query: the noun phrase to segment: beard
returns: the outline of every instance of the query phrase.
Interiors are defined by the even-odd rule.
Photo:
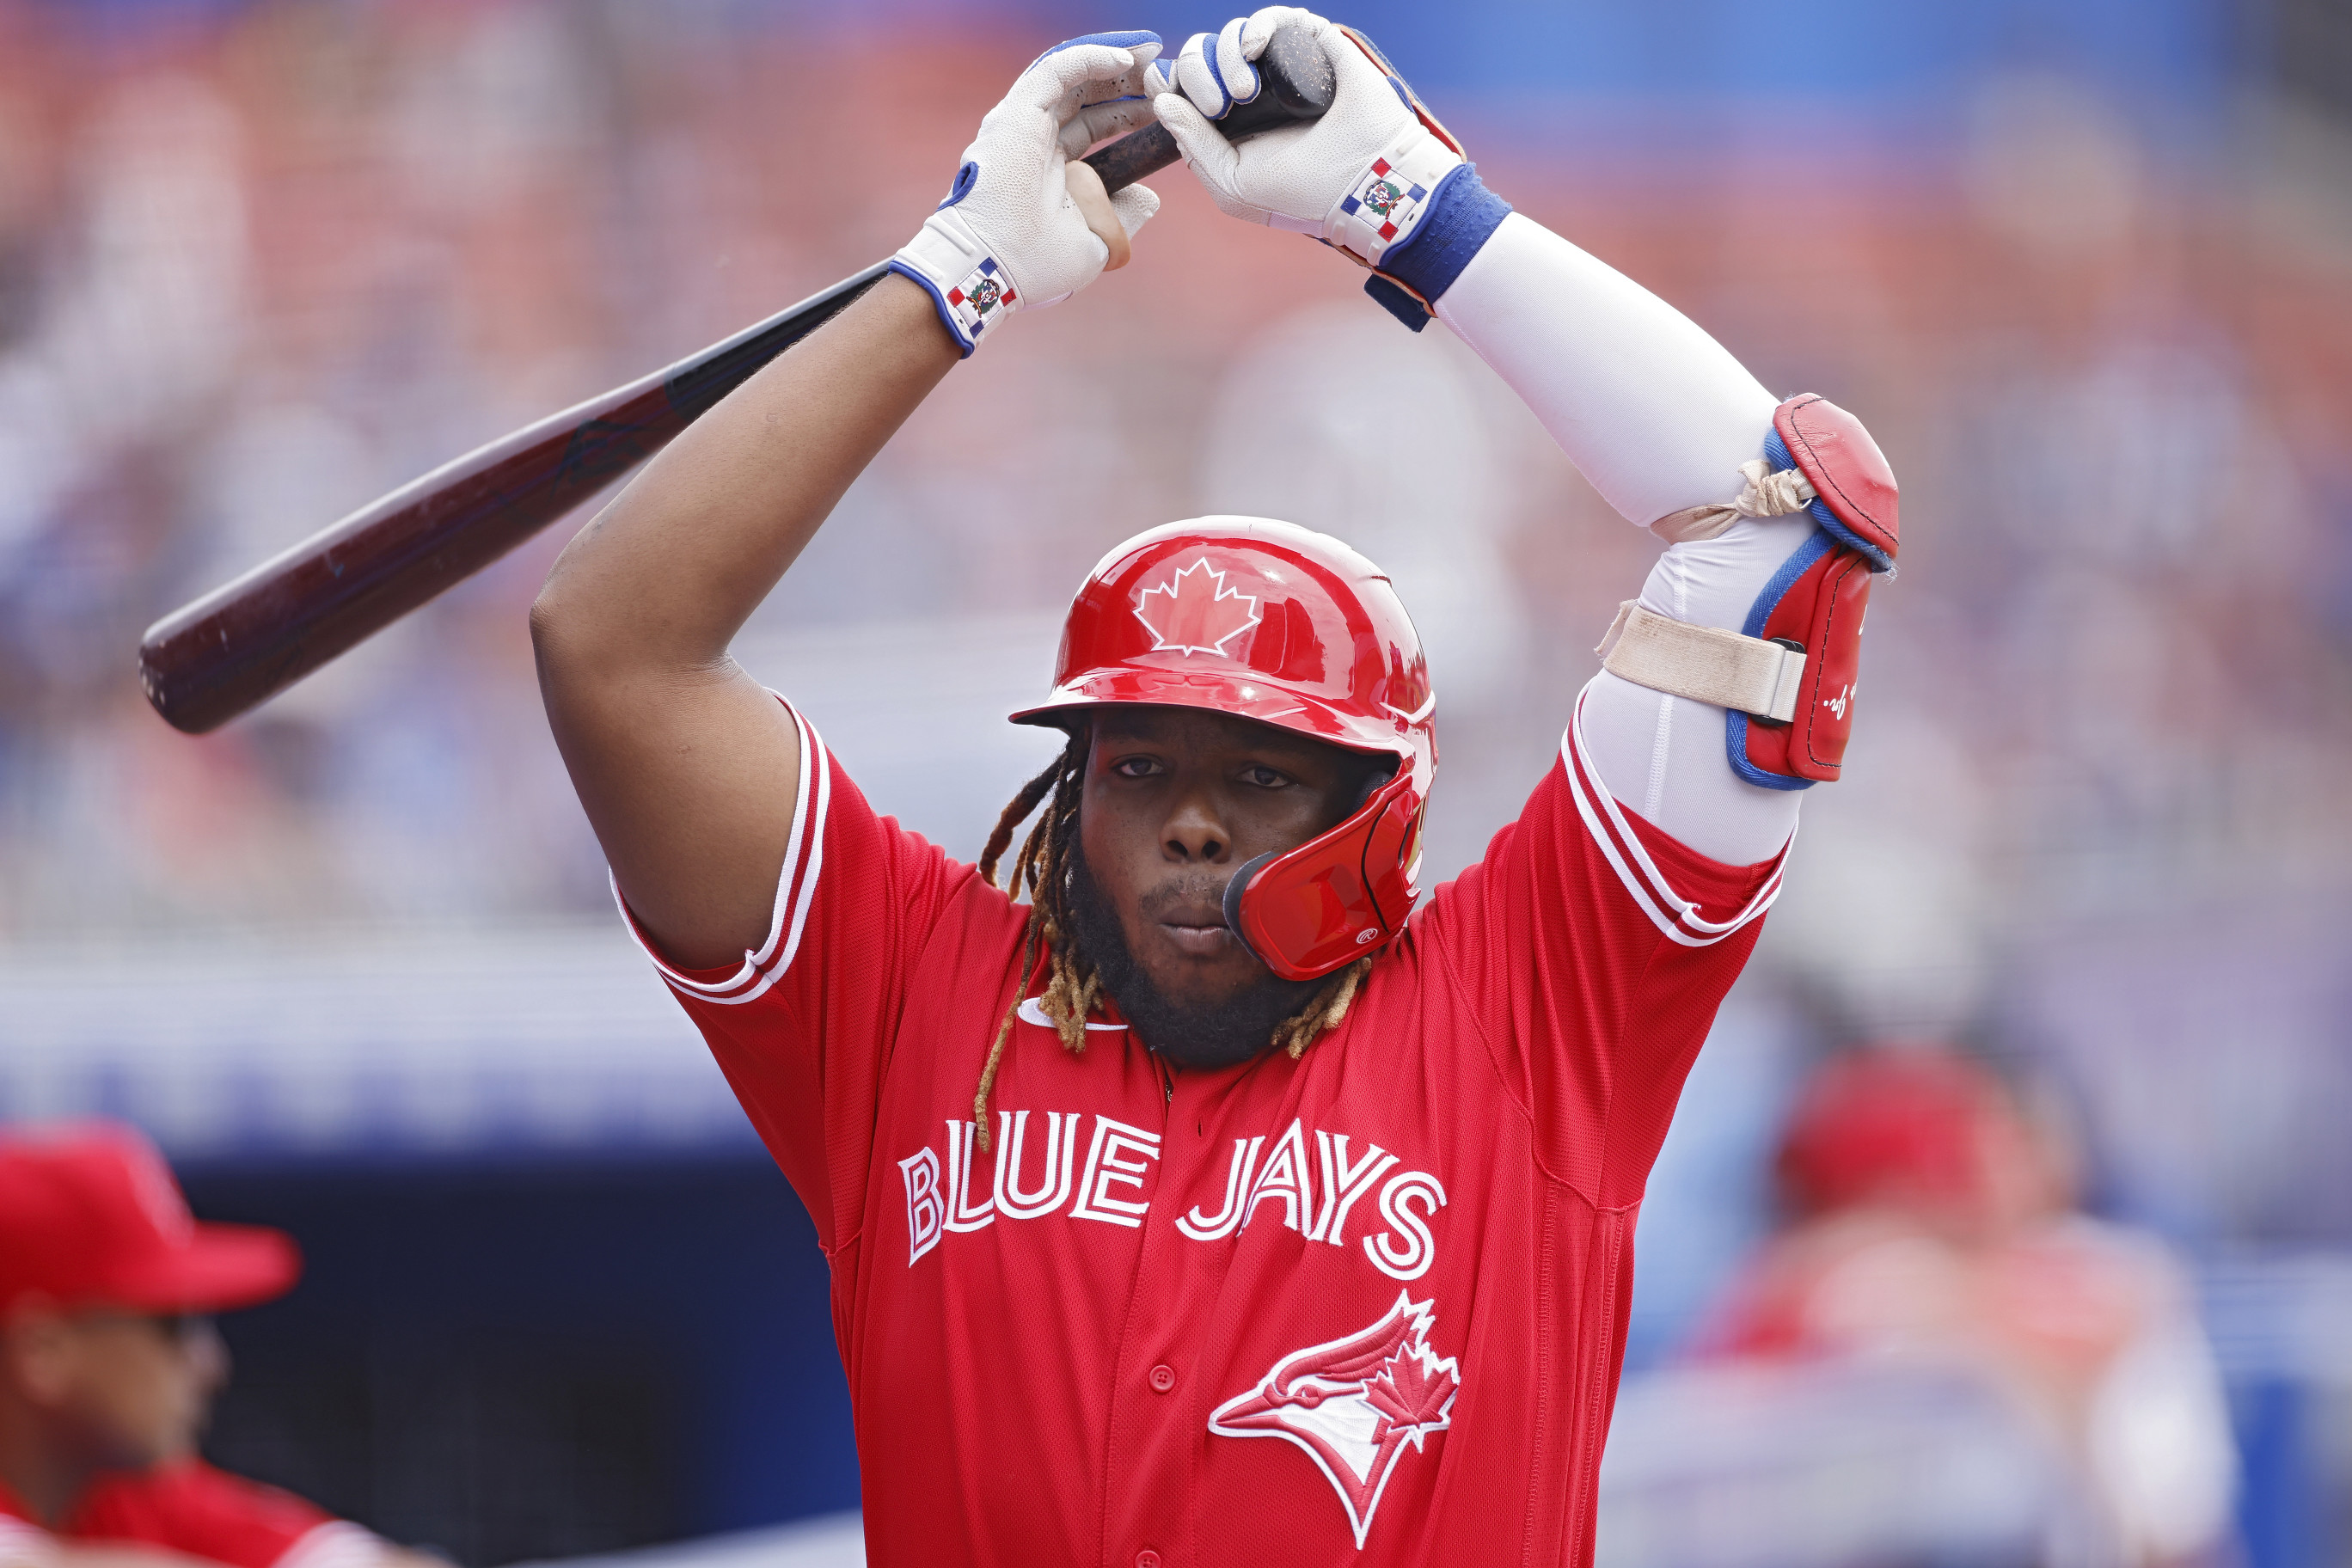
[[[1321,981],[1286,982],[1267,972],[1233,994],[1213,1003],[1182,1003],[1163,992],[1133,957],[1120,920],[1091,876],[1081,846],[1071,843],[1069,908],[1078,956],[1093,969],[1133,1030],[1150,1049],[1187,1068],[1211,1069],[1245,1062],[1271,1048],[1275,1029],[1306,1005],[1321,985]]]

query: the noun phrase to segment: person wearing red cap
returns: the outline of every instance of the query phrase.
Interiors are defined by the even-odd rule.
[[[1775,1172],[1790,1222],[1743,1266],[1699,1335],[1697,1359],[1802,1366],[1825,1362],[1953,1369],[1995,1389],[2030,1433],[2060,1459],[2104,1561],[2137,1565],[2209,1563],[2225,1557],[2236,1460],[2221,1387],[2185,1269],[2159,1238],[2079,1213],[2064,1144],[1981,1062],[1944,1047],[1906,1042],[1851,1050],[1830,1059],[1804,1087],[1783,1133]]]
[[[195,1221],[165,1163],[144,1137],[126,1126],[97,1124],[0,1134],[0,1563],[68,1563],[185,1556],[243,1568],[390,1568],[397,1559],[428,1564],[291,1495],[215,1470],[195,1456],[195,1441],[227,1373],[227,1356],[208,1314],[259,1303],[287,1291],[301,1266],[293,1241],[278,1230]]]

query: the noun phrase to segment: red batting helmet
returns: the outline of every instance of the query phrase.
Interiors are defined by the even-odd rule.
[[[1066,624],[1053,689],[1044,704],[1012,714],[1013,722],[1062,726],[1075,710],[1119,702],[1206,709],[1276,726],[1352,751],[1394,756],[1397,767],[1342,824],[1294,850],[1255,858],[1236,869],[1225,890],[1225,917],[1236,934],[1277,976],[1297,981],[1326,975],[1400,934],[1416,897],[1422,820],[1437,758],[1431,719],[1435,704],[1419,637],[1384,573],[1336,539],[1286,522],[1245,517],[1210,517],[1167,524],[1128,540],[1102,558],[1075,596]]]

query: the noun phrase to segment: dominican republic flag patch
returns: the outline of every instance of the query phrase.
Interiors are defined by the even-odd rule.
[[[1001,310],[1009,311],[1018,299],[1007,277],[1002,273],[992,258],[987,258],[946,297],[948,304],[956,313],[970,336],[976,340],[992,316]]]
[[[1384,159],[1376,160],[1353,193],[1342,200],[1339,210],[1364,226],[1383,247],[1412,227],[1420,216],[1430,192],[1423,185],[1412,182]]]

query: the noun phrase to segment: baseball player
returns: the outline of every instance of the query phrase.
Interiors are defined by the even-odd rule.
[[[631,922],[812,1213],[833,1268],[835,1321],[856,1411],[870,1557],[877,1563],[1558,1563],[1590,1558],[1595,1479],[1622,1351],[1635,1212],[1685,1075],[1776,893],[1804,790],[1839,771],[1868,584],[1895,554],[1895,485],[1862,426],[1820,398],[1776,399],[1693,322],[1486,190],[1454,141],[1363,38],[1308,12],[1274,7],[1192,39],[1171,62],[1149,32],[1091,35],[1046,51],[984,119],[943,199],[871,292],[693,426],[565,551],[532,615],[548,715]],[[1275,520],[1215,516],[1160,525],[1112,547],[1077,587],[1052,687],[1013,721],[1060,730],[1066,750],[1009,805],[975,868],[880,816],[805,718],[729,661],[728,642],[898,425],[957,363],[1121,263],[1158,199],[1134,186],[1108,202],[1076,155],[1155,112],[1224,213],[1318,239],[1368,270],[1368,291],[1415,331],[1442,321],[1521,394],[1604,497],[1668,546],[1611,632],[1605,674],[1562,701],[1560,752],[1481,862],[1416,906],[1418,847],[1442,691],[1391,583],[1340,541]],[[1337,73],[1327,116],[1234,146],[1215,121],[1261,87],[1254,61],[1282,26],[1307,29]],[[1103,495],[1106,537],[1125,530],[1121,497]]]
[[[436,1560],[404,1551],[289,1494],[213,1468],[195,1455],[194,1442],[226,1371],[226,1352],[206,1312],[266,1301],[292,1287],[300,1265],[291,1240],[277,1230],[195,1223],[168,1168],[147,1140],[127,1126],[99,1126],[0,1135],[0,1568],[194,1568],[192,1559],[233,1568],[446,1568]]]

